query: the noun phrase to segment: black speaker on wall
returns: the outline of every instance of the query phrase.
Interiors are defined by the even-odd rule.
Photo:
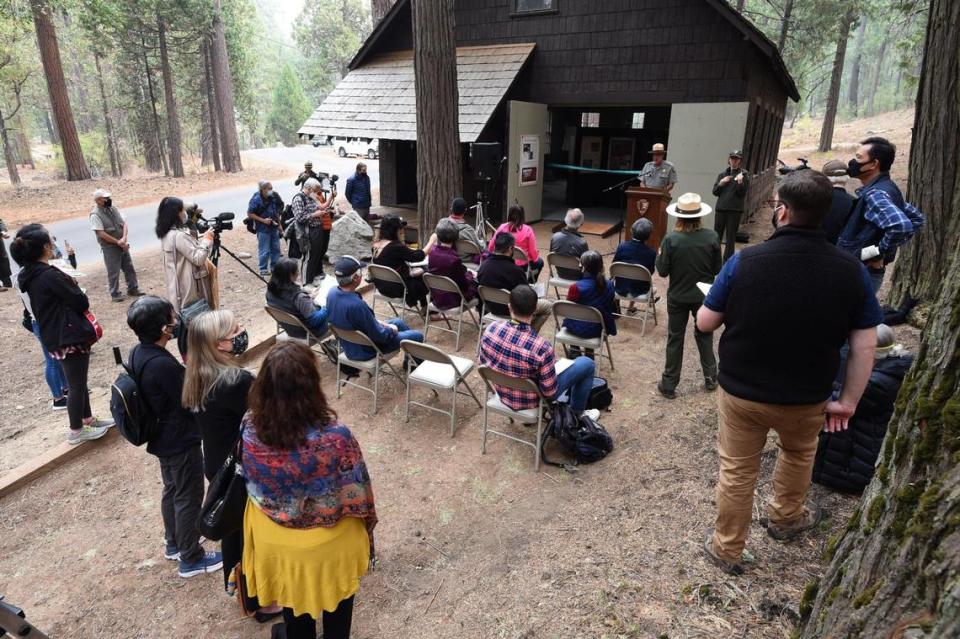
[[[495,180],[499,177],[499,168],[502,157],[502,144],[498,142],[483,143],[475,142],[470,144],[470,165],[473,179],[482,180],[490,179]]]

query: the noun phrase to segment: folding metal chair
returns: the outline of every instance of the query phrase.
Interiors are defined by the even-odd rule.
[[[513,253],[513,257],[514,261],[522,261],[525,275],[528,282],[530,281],[531,273],[531,263],[527,254],[521,247],[514,246]]]
[[[652,309],[654,324],[658,325],[656,310],[656,292],[652,282],[652,275],[645,266],[623,262],[614,262],[610,267],[610,275],[612,279],[619,278],[627,280],[650,283],[648,293],[636,296],[615,294],[616,299],[629,302],[639,302],[644,308],[642,318],[629,315],[625,313],[615,313],[615,315],[628,319],[642,320],[642,329],[641,336],[645,335],[645,329],[647,318]]]
[[[474,362],[465,358],[449,355],[434,346],[410,340],[402,340],[400,347],[407,356],[405,411],[405,421],[409,422],[411,403],[450,416],[450,429],[451,437],[455,435],[456,402],[458,394],[470,395],[479,407],[483,406],[465,378],[474,367]],[[449,411],[411,400],[411,386],[415,384],[429,388],[438,397],[437,390],[451,391],[452,396],[452,407]],[[415,366],[413,357],[423,361]],[[467,393],[459,390],[460,384],[467,389]]]
[[[551,252],[547,256],[546,260],[549,273],[548,287],[553,287],[558,300],[562,299],[560,293],[561,288],[566,289],[570,288],[577,280],[563,278],[559,275],[558,268],[565,268],[579,271],[581,268],[579,258],[575,257]]]
[[[267,305],[263,308],[277,323],[277,334],[286,333],[290,339],[295,339],[303,341],[304,338],[295,337],[290,335],[286,326],[299,327],[306,333],[306,342],[309,348],[313,348],[314,344],[318,345],[325,341],[332,335],[329,326],[324,334],[319,336],[315,335],[308,326],[297,317],[278,308]]]
[[[470,240],[458,239],[455,243],[455,248],[459,255],[465,256],[461,260],[465,267],[475,273],[479,268],[479,262],[473,262],[474,256],[481,256],[483,249],[478,245]]]
[[[425,272],[423,279],[428,288],[428,313],[425,320],[424,337],[426,342],[430,324],[430,313],[439,313],[447,325],[447,329],[436,325],[435,330],[441,330],[456,335],[455,349],[459,352],[464,313],[469,315],[475,327],[480,328],[479,321],[472,311],[479,304],[476,298],[466,303],[458,286],[451,278]],[[457,295],[460,302],[459,306],[451,309],[441,310],[432,301],[432,290],[453,293]],[[453,329],[449,321],[451,316],[457,318],[457,329]]]
[[[393,312],[393,316],[405,321],[405,313],[409,311],[416,315],[418,310],[406,304],[407,287],[402,277],[395,269],[381,265],[371,264],[368,267],[369,278],[374,284],[374,289],[371,308],[376,316],[376,303],[378,299],[386,302]],[[377,282],[402,286],[403,294],[400,298],[392,297],[382,294],[377,286]],[[400,307],[399,314],[395,305]]]
[[[480,327],[478,332],[477,349],[477,353],[479,354],[482,337],[484,328],[488,325],[498,321],[511,321],[511,316],[498,315],[489,311],[489,304],[491,302],[505,306],[508,304],[510,292],[506,290],[493,287],[480,285],[478,288],[478,297],[483,303],[483,314],[480,319]]]
[[[377,412],[380,373],[382,365],[386,367],[385,373],[393,376],[403,382],[402,374],[388,361],[400,353],[400,349],[384,354],[368,336],[358,331],[343,329],[333,326],[332,331],[339,340],[373,349],[377,355],[368,360],[354,360],[348,357],[345,352],[341,352],[338,357],[337,368],[337,399],[341,397],[343,386],[349,385],[373,394],[373,415]],[[371,387],[352,382],[347,378],[341,379],[341,368],[345,365],[367,372],[373,379],[373,386]]]
[[[615,369],[608,335],[606,333],[602,315],[600,311],[593,307],[568,301],[558,301],[553,304],[552,310],[556,324],[556,329],[553,343],[555,348],[558,342],[567,347],[577,347],[581,349],[592,349],[597,359],[597,367],[599,370],[599,360],[604,357],[609,358],[611,369]],[[600,336],[595,338],[585,338],[574,335],[562,326],[563,318],[600,324]],[[607,355],[603,355],[604,344],[607,350]]]
[[[541,445],[544,427],[544,419],[549,403],[540,390],[537,384],[532,379],[511,377],[485,366],[479,366],[478,372],[485,385],[485,397],[483,419],[483,435],[481,449],[483,455],[486,451],[487,434],[497,435],[535,448],[535,471],[539,471],[541,456]],[[523,424],[536,424],[536,439],[532,442],[515,435],[489,428],[489,416],[491,412]],[[538,406],[534,408],[516,411],[503,404],[497,393],[495,385],[515,390],[534,392],[538,398]]]

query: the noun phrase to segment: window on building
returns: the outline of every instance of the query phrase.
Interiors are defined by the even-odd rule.
[[[632,129],[643,129],[644,127],[645,113],[641,112],[634,112],[632,116]]]
[[[514,7],[515,13],[530,13],[551,11],[555,10],[557,0],[514,0]]]
[[[599,112],[582,112],[581,119],[581,127],[588,128],[599,128]]]

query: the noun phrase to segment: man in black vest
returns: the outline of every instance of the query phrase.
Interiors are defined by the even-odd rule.
[[[768,430],[775,429],[779,438],[779,453],[773,479],[774,496],[768,505],[768,534],[784,542],[817,525],[823,516],[818,506],[805,504],[820,429],[845,430],[870,377],[877,326],[884,319],[865,268],[857,258],[828,243],[820,225],[832,202],[831,181],[816,171],[799,171],[784,177],[773,205],[777,230],[766,242],[740,251],[725,264],[696,316],[699,330],[708,332],[726,326],[719,345],[719,443],[720,473],[716,491],[717,515],[715,530],[707,531],[705,554],[729,574],[742,573],[742,554],[751,520],[754,492]],[[842,389],[837,400],[829,401],[840,362],[840,348],[848,341],[850,347]]]
[[[91,226],[101,247],[106,268],[111,299],[116,302],[122,302],[124,298],[120,290],[119,278],[121,270],[126,280],[128,295],[135,298],[144,294],[139,290],[137,275],[133,265],[128,240],[128,228],[125,218],[112,203],[111,194],[104,189],[97,189],[93,194],[95,205],[89,216]]]

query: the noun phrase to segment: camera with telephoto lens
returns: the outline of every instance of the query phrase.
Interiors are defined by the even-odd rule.
[[[195,228],[199,234],[205,233],[208,229],[212,228],[215,234],[218,235],[223,231],[232,230],[234,226],[233,221],[236,215],[231,212],[224,212],[220,213],[211,219],[204,218],[199,211],[190,216],[188,223]]]
[[[321,191],[325,194],[332,192],[337,194],[337,182],[340,176],[333,174],[326,178],[329,183],[329,188],[324,188],[321,186]],[[324,183],[321,181],[321,185]]]

